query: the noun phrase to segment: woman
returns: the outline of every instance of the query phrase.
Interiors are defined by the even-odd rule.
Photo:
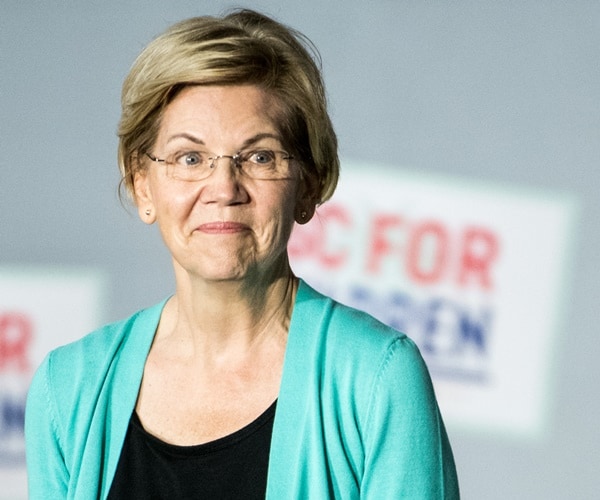
[[[176,292],[167,300],[51,353],[40,367],[30,389],[26,417],[30,498],[345,498],[458,498],[458,490],[452,455],[427,371],[412,341],[367,316],[324,297],[292,274],[285,249],[294,223],[305,224],[335,189],[339,170],[336,139],[327,111],[320,72],[304,36],[258,13],[243,10],[221,18],[201,17],[178,23],[149,45],[136,61],[124,84],[119,153],[123,182],[145,223],[157,223],[172,258],[176,281]]]

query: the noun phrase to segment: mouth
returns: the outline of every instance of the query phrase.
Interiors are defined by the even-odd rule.
[[[224,221],[216,221],[202,224],[198,226],[196,230],[206,234],[234,234],[246,231],[249,229],[247,225],[240,223],[236,222]]]

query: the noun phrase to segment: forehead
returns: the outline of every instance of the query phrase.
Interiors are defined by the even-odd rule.
[[[157,142],[163,144],[183,134],[189,134],[206,143],[215,141],[244,140],[247,136],[259,133],[279,134],[279,102],[273,95],[258,86],[252,85],[226,86],[210,86],[196,85],[183,88],[165,109],[161,120]]]

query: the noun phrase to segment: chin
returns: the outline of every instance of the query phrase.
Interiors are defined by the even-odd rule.
[[[271,255],[263,259],[257,259],[255,255],[232,255],[223,254],[217,255],[213,251],[212,255],[206,255],[198,259],[186,259],[187,261],[176,261],[176,265],[186,271],[190,278],[203,280],[208,282],[241,281],[245,280],[258,282],[261,276],[278,275],[287,268],[287,256],[285,252],[277,256]]]
[[[253,274],[251,270],[254,266],[248,264],[237,262],[224,262],[218,263],[212,262],[208,265],[193,265],[188,270],[189,273],[207,281],[237,281],[245,279],[248,275]]]

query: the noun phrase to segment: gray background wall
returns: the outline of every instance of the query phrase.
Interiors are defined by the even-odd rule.
[[[465,499],[526,499],[600,498],[599,366],[598,301],[600,294],[600,267],[596,261],[600,247],[600,171],[600,3],[595,1],[464,1],[354,0],[325,2],[321,0],[288,1],[258,0],[248,4],[300,29],[319,46],[343,156],[467,178],[575,194],[582,206],[566,311],[567,317],[556,354],[549,433],[540,441],[524,441],[450,430]],[[82,265],[105,271],[110,279],[105,320],[118,319],[165,296],[172,288],[170,261],[155,231],[140,223],[134,210],[125,211],[115,195],[118,178],[115,157],[120,84],[135,56],[150,39],[176,20],[193,15],[214,14],[237,4],[215,1],[69,1],[1,0],[0,5],[0,265]]]

